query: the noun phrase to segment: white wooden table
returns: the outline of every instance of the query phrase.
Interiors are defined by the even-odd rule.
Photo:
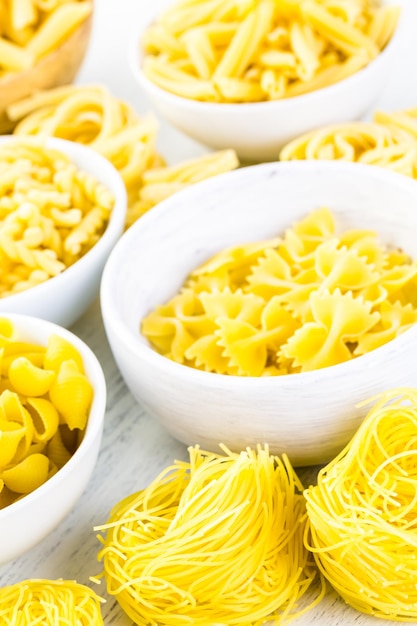
[[[85,584],[91,584],[88,578],[101,570],[97,555],[100,545],[93,530],[94,526],[105,522],[112,507],[123,497],[146,486],[160,471],[174,460],[187,458],[186,447],[172,438],[137,404],[123,383],[110,351],[102,324],[99,303],[97,300],[90,309],[72,328],[96,353],[104,369],[108,388],[108,401],[102,445],[95,471],[87,489],[70,514],[50,536],[29,552],[13,562],[0,568],[0,587],[28,578],[73,579]],[[150,104],[136,86],[127,63],[127,41],[139,27],[149,8],[149,4],[164,6],[168,0],[99,0],[95,0],[96,11],[92,42],[78,81],[84,83],[105,83],[113,94],[131,103],[139,113],[148,112]],[[398,68],[377,105],[379,109],[392,110],[417,106],[417,81],[415,77],[415,63],[417,59],[417,39],[415,35],[404,52],[404,63]],[[365,616],[348,607],[334,592],[329,592],[319,606],[294,622],[294,626],[345,626],[349,625],[370,626],[395,623]],[[204,153],[206,149],[193,142],[161,121],[158,150],[172,163]],[[131,626],[131,622],[122,612],[113,598],[107,596],[103,584],[95,590],[108,599],[102,610],[105,625]],[[413,1],[410,29],[417,25],[417,2]],[[315,471],[299,472],[306,485]]]

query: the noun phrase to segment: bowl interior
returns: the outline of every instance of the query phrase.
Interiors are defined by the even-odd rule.
[[[120,174],[108,160],[86,146],[58,138],[48,138],[45,146],[57,149],[68,155],[78,168],[90,174],[109,189],[115,198],[115,203],[106,229],[95,245],[74,264],[61,273],[34,287],[1,299],[1,310],[9,312],[40,316],[67,327],[79,316],[95,296],[101,275],[102,268],[109,252],[124,230],[127,206],[126,190]],[[0,143],[16,140],[14,136],[0,137]]]
[[[104,375],[101,365],[92,350],[78,337],[66,329],[47,321],[24,315],[0,313],[0,317],[10,319],[17,330],[21,340],[45,346],[51,334],[57,334],[70,342],[78,351],[82,357],[86,375],[94,390],[94,395],[84,436],[73,456],[60,470],[38,489],[0,511],[0,522],[9,516],[14,515],[47,492],[56,489],[65,476],[74,471],[80,458],[89,453],[91,446],[100,442],[103,425],[106,403],[106,384]]]
[[[82,356],[86,375],[94,388],[94,395],[84,435],[77,450],[62,468],[42,485],[21,499],[0,510],[0,564],[6,563],[16,558],[37,544],[57,526],[71,510],[87,485],[95,466],[101,441],[106,404],[106,384],[103,371],[97,358],[88,345],[71,332],[47,321],[29,316],[14,314],[0,313],[0,316],[10,319],[24,341],[45,345],[50,335],[54,332],[73,344]]]
[[[126,232],[115,247],[105,267],[101,286],[102,308],[112,327],[123,335],[123,340],[138,350],[149,350],[147,340],[139,334],[140,319],[159,304],[164,303],[178,292],[189,272],[218,252],[231,246],[278,236],[295,222],[317,208],[325,206],[333,211],[339,232],[352,228],[370,229],[377,232],[382,243],[391,247],[400,247],[413,257],[417,257],[417,184],[403,176],[370,166],[338,162],[295,161],[291,162],[262,164],[241,169],[199,184],[165,201],[146,215]]]
[[[277,110],[290,112],[295,102],[307,106],[321,100],[329,91],[340,90],[342,96],[345,84],[355,83],[357,76],[366,76],[381,64],[385,66],[386,60],[395,55],[407,32],[407,17],[410,0],[383,0],[383,5],[401,6],[401,14],[397,27],[390,40],[377,57],[366,66],[351,76],[326,87],[309,92],[299,96],[272,101],[248,103],[213,103],[185,98],[169,92],[163,89],[151,81],[144,73],[142,67],[144,56],[141,40],[144,32],[158,17],[163,11],[158,9],[158,3],[148,5],[142,13],[139,26],[131,39],[128,51],[128,58],[131,71],[142,88],[150,94],[157,104],[162,98],[168,105],[184,108],[192,112],[198,109],[201,113],[215,111],[219,114],[226,114],[231,124],[236,115],[257,115],[268,110]]]

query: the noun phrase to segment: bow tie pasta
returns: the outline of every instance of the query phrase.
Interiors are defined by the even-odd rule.
[[[357,229],[337,233],[332,212],[325,207],[314,211],[288,229],[280,239],[242,245],[219,253],[190,274],[179,294],[147,315],[141,322],[141,332],[159,353],[179,363],[209,372],[242,376],[265,376],[290,374],[323,368],[353,359],[390,341],[417,322],[417,263],[401,251],[387,248],[379,241],[376,232]]]

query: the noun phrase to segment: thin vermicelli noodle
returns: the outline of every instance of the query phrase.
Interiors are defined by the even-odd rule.
[[[189,448],[190,462],[177,461],[161,473],[147,488],[124,499],[113,510],[107,523],[95,529],[104,531],[103,546],[98,556],[102,563],[108,592],[116,598],[125,612],[136,624],[165,626],[192,624],[231,624],[260,625],[270,620],[286,623],[318,603],[324,594],[324,581],[308,607],[300,607],[299,602],[318,574],[311,556],[302,544],[306,517],[302,486],[287,458],[272,457],[267,449],[247,450],[237,455],[223,448],[224,456],[193,448]]]
[[[92,590],[86,586],[70,580],[55,580],[29,579],[0,589],[0,624],[7,626],[33,626],[37,625],[70,626],[103,626],[100,604],[105,601]]]
[[[316,486],[308,488],[305,492],[309,522],[306,527],[305,544],[313,552],[319,569],[345,601],[359,611],[386,619],[417,623],[417,589],[416,582],[417,560],[417,389],[401,388],[389,391],[378,398],[352,440],[336,458],[320,471]]]

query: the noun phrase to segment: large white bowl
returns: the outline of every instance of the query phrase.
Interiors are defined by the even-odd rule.
[[[68,328],[83,314],[98,294],[102,270],[112,248],[124,230],[127,205],[126,189],[119,173],[109,161],[91,149],[80,144],[57,138],[49,138],[46,142],[47,146],[59,150],[68,155],[77,167],[91,174],[111,191],[116,199],[106,230],[95,245],[80,259],[61,273],[36,286],[16,294],[0,299],[0,312],[24,314],[43,318]],[[5,136],[0,138],[0,142],[19,140],[23,137]]]
[[[155,19],[155,15],[140,27],[140,31],[134,38],[130,47],[129,60],[132,72],[142,90],[148,95],[155,108],[167,121],[192,138],[214,149],[234,148],[241,159],[252,162],[276,160],[282,147],[291,140],[302,134],[318,127],[360,119],[371,110],[386,85],[397,61],[402,62],[400,53],[402,41],[406,31],[407,15],[407,0],[386,0],[386,4],[401,4],[403,13],[394,35],[383,51],[367,66],[353,75],[328,87],[295,97],[267,102],[234,104],[201,102],[177,96],[159,87],[146,77],[142,69],[143,54],[140,43],[143,31]]]
[[[28,316],[0,313],[0,317],[10,319],[24,341],[46,345],[48,338],[51,334],[57,334],[72,343],[82,356],[86,374],[93,387],[94,395],[83,440],[69,461],[54,475],[46,482],[34,491],[23,498],[0,510],[0,565],[9,562],[32,548],[44,538],[66,517],[82,494],[94,470],[100,446],[106,406],[106,382],[100,363],[89,347],[80,339],[69,331],[48,321]]]
[[[141,318],[176,294],[190,271],[219,251],[237,244],[275,236],[315,208],[325,205],[334,211],[339,229],[360,228],[376,230],[384,243],[400,247],[417,258],[417,183],[403,176],[374,167],[341,162],[294,161],[257,165],[228,173],[199,184],[164,201],[131,227],[114,248],[104,269],[101,287],[101,305],[105,327],[114,356],[125,381],[135,398],[177,438],[183,442],[217,450],[220,441],[235,450],[267,442],[273,452],[288,454],[295,466],[327,462],[348,442],[367,410],[356,405],[380,392],[399,385],[417,385],[417,325],[377,350],[345,363],[316,371],[277,377],[254,378],[220,375],[196,370],[174,362],[154,351],[139,331]]]

